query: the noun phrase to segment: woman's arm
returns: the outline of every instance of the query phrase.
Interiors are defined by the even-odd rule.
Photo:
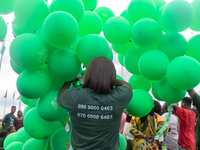
[[[116,86],[126,86],[130,88],[132,91],[132,89],[131,85],[127,82],[119,79],[116,79],[115,87]]]
[[[59,101],[61,94],[67,89],[69,89],[72,81],[68,81],[67,83],[66,81],[59,91],[57,98],[57,103],[61,106],[60,102]]]
[[[190,95],[191,99],[192,100],[195,93],[196,93],[194,89],[190,89],[192,90],[187,90],[188,94]]]

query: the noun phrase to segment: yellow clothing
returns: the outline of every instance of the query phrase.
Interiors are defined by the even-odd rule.
[[[143,135],[150,135],[154,137],[158,131],[159,127],[162,127],[164,120],[157,114],[155,112],[153,116],[148,115],[147,120],[143,123],[142,121],[141,123],[140,117],[132,117],[132,119],[130,123],[130,128],[129,132],[134,136],[133,141],[133,150],[159,150],[158,147],[157,143],[155,140],[151,139],[148,140],[144,138],[143,139]],[[168,126],[167,129],[166,128],[165,133],[167,132]]]

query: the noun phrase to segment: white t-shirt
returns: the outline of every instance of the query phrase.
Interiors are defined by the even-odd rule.
[[[168,123],[170,130],[168,133],[169,134],[165,136],[164,140],[163,145],[166,145],[168,149],[173,150],[178,150],[178,120],[176,116],[172,114],[169,122]],[[167,113],[165,113],[161,116],[165,121]]]

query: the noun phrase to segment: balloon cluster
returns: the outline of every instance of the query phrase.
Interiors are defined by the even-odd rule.
[[[14,12],[15,19],[13,20],[12,27],[15,38],[10,45],[10,64],[14,71],[19,74],[16,85],[19,93],[20,93],[22,102],[27,105],[24,111],[24,127],[15,133],[9,135],[4,143],[4,149],[9,150],[14,149],[18,150],[35,149],[47,150],[66,149],[66,140],[68,141],[67,148],[70,148],[70,129],[71,125],[66,110],[60,107],[56,102],[58,91],[65,81],[69,81],[77,77],[93,58],[101,56],[113,60],[113,54],[108,43],[110,43],[113,50],[117,53],[120,64],[126,68],[132,75],[129,80],[133,90],[133,97],[126,109],[132,116],[141,117],[147,115],[153,107],[153,98],[148,92],[151,90],[154,97],[168,103],[178,103],[185,95],[186,91],[198,85],[200,81],[200,57],[199,53],[200,43],[199,44],[200,35],[193,36],[188,42],[180,32],[189,28],[195,31],[200,31],[200,12],[198,7],[200,4],[200,0],[194,0],[190,3],[184,0],[174,0],[167,4],[164,0],[131,0],[126,10],[123,11],[120,16],[115,16],[112,10],[107,7],[100,7],[96,8],[98,0],[53,0],[50,6],[47,5],[45,0],[7,0],[0,2],[0,14],[6,14]],[[6,23],[0,15],[0,41],[3,41],[7,32]],[[123,139],[120,135],[120,143],[124,144]],[[65,129],[66,124],[69,128],[69,133]],[[105,38],[99,35],[102,31]],[[122,150],[125,146],[121,145],[119,149]]]

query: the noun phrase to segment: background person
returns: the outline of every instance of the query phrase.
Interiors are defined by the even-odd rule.
[[[78,90],[80,89],[74,87],[69,89],[71,82],[66,82],[60,90],[57,99],[58,104],[62,107],[67,109],[70,115],[72,124],[72,128],[71,141],[74,150],[90,150],[94,149],[117,150],[119,147],[119,130],[121,118],[123,112],[125,108],[128,104],[132,97],[132,89],[130,84],[122,80],[116,79],[116,71],[114,65],[110,59],[103,57],[95,57],[90,63],[87,70],[82,89]]]
[[[168,147],[166,148],[169,150],[178,150],[178,125],[179,127],[178,118],[173,114],[171,114],[170,121],[168,121],[169,129],[167,136],[164,137],[163,147],[164,145]],[[166,112],[162,114],[161,117],[165,120],[168,114],[167,105],[167,103],[164,103],[162,106],[162,112]]]
[[[11,133],[16,132],[16,128],[13,126],[9,126],[7,129],[8,132]]]
[[[152,110],[146,116],[142,117],[134,117],[133,115],[130,125],[130,132],[134,137],[132,142],[133,146],[132,149],[135,150],[159,150],[159,143],[154,138],[156,134],[156,132],[158,132],[160,127],[163,125],[164,121],[157,113],[154,113],[154,108],[152,108]],[[168,129],[167,127],[164,132],[166,133]]]
[[[6,114],[2,122],[3,131],[4,130],[8,129],[7,128],[7,127],[12,126],[14,126],[15,116],[14,114],[16,110],[16,106],[12,106],[11,109],[11,113]]]
[[[190,96],[192,101],[193,101],[193,105],[195,106],[199,113],[200,109],[200,96],[196,93],[194,89],[189,90],[187,91]],[[195,132],[195,136],[196,144],[198,150],[200,150],[200,123],[199,114],[196,122]]]
[[[4,130],[0,132],[0,150],[4,150],[3,144],[5,139],[9,134],[9,132],[5,130]]]
[[[16,116],[15,119],[14,125],[16,129],[16,131],[22,127],[23,127],[23,116],[22,118],[23,115],[21,110],[19,110],[17,114],[17,118]]]
[[[179,136],[178,140],[179,148],[181,150],[195,150],[196,148],[195,135],[194,133],[195,129],[196,115],[191,109],[191,102],[192,102],[190,98],[189,97],[185,97],[181,102],[181,106],[180,108],[177,104],[173,104],[172,106],[175,112],[175,115],[179,117]]]

